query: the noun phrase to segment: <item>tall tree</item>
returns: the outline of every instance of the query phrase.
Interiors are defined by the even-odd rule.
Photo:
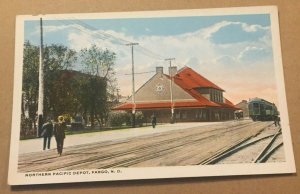
[[[94,121],[97,120],[102,126],[107,118],[108,108],[108,104],[107,100],[108,96],[108,86],[113,85],[112,83],[115,81],[114,76],[114,68],[116,57],[116,53],[112,52],[107,49],[103,50],[95,45],[93,45],[89,48],[82,49],[80,53],[81,61],[84,66],[84,72],[90,76],[89,81],[85,83],[89,85],[86,90],[87,99],[89,99],[87,103],[86,100],[83,104],[85,105],[84,109],[88,110],[91,119],[91,123],[92,129],[94,126]]]
[[[44,47],[44,94],[44,116],[47,117],[48,115],[57,116],[68,111],[72,112],[76,107],[76,100],[72,91],[75,89],[70,80],[64,78],[64,70],[69,69],[76,60],[76,52],[62,45],[52,44],[52,45]],[[36,121],[38,102],[38,83],[39,51],[39,47],[31,44],[28,40],[24,44],[23,67],[22,106],[22,130],[33,127],[36,131]],[[29,126],[24,125],[26,114],[28,112]]]
[[[24,44],[23,65],[23,70],[22,101],[22,122],[25,122],[25,110],[27,110],[29,119],[29,125],[31,126],[23,126],[21,130],[27,130],[31,128],[32,125],[35,131],[36,129],[36,121],[35,123],[38,103],[38,77],[39,55],[39,49],[38,47],[33,45],[28,41],[27,40]]]
[[[63,45],[52,44],[52,45],[45,47],[44,56],[44,76],[45,74],[44,83],[45,93],[44,106],[45,114],[51,114],[51,116],[57,118],[57,116],[63,114],[67,113],[76,112],[77,106],[77,100],[73,91],[77,89],[73,85],[71,77],[70,69],[77,59],[76,52]]]

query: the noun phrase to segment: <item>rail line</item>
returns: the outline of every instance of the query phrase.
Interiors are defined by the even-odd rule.
[[[109,146],[112,146],[120,144],[130,142],[128,141],[132,141],[137,137],[133,137],[129,139],[131,140],[118,140],[113,142],[109,141],[105,141],[100,143],[87,143],[89,144],[70,146],[69,148],[78,150],[77,151],[77,152],[72,151],[68,151],[67,152],[68,148],[65,148],[65,153],[64,155],[83,154],[91,153],[88,151],[95,148],[97,148],[97,149]],[[225,130],[228,128],[216,128],[218,129],[211,130],[207,130],[200,133],[197,134],[203,134],[217,131],[221,130]],[[32,162],[36,162],[46,160],[50,159],[49,158],[49,156],[45,156],[43,159],[43,157],[35,160],[30,161]],[[31,158],[34,153],[27,153],[22,156],[25,160],[27,160],[27,156]],[[152,137],[160,136],[158,137],[161,137],[169,135],[168,133],[164,132],[164,133],[156,134]],[[253,123],[242,123],[242,124],[235,126],[232,127],[237,127],[253,125]],[[176,138],[172,138],[174,139],[169,139],[165,141],[161,142],[163,143],[167,141],[179,140]],[[197,129],[197,127],[192,127],[190,128],[186,129],[189,130]],[[57,155],[54,155],[54,156],[50,158],[57,158]],[[40,156],[40,152],[36,153],[35,154]],[[22,162],[18,163],[21,164],[22,164]]]
[[[87,163],[92,163],[96,161],[98,162],[103,160],[112,159],[117,157],[124,156],[131,154],[137,154],[137,156],[132,157],[115,162],[104,165],[97,166],[98,169],[101,169],[117,167],[126,167],[131,166],[135,164],[162,156],[169,153],[174,152],[186,145],[196,144],[203,141],[208,141],[217,137],[218,136],[222,136],[227,133],[248,127],[256,124],[250,123],[252,124],[240,126],[236,126],[232,128],[227,128],[215,130],[208,131],[200,133],[198,133],[196,137],[195,134],[188,135],[180,138],[180,143],[178,142],[178,138],[175,138],[163,141],[158,142],[155,144],[150,146],[148,145],[134,149],[124,152],[111,155],[107,157],[96,157],[91,161],[90,159],[85,162],[81,161],[79,165],[85,165],[84,163],[89,162]],[[204,134],[209,134],[209,136],[203,137]],[[219,132],[216,134],[211,134],[212,132]],[[155,148],[159,148],[159,151],[153,149]],[[221,132],[220,134],[220,130],[224,130]],[[71,167],[70,165],[67,167]],[[193,140],[190,139],[193,138]]]
[[[193,131],[194,127],[189,129],[188,133],[184,134],[181,130],[176,135],[169,133],[164,133],[154,136],[152,142],[148,143],[143,142],[149,138],[148,136],[138,138],[136,137],[117,142],[97,143],[91,144],[82,148],[75,146],[68,151],[66,151],[64,156],[59,158],[66,158],[59,163],[55,158],[50,158],[54,161],[49,161],[49,157],[36,158],[32,160],[22,161],[19,164],[19,170],[28,172],[33,171],[50,171],[61,170],[84,169],[100,169],[120,167],[127,167],[161,157],[167,154],[173,154],[179,152],[184,147],[189,145],[200,146],[204,143],[210,142],[214,140],[225,136],[230,137],[236,137],[229,146],[232,150],[238,148],[239,146],[258,134],[270,125],[265,126],[261,123],[242,123],[237,125],[233,125],[228,127],[220,127],[216,129],[211,129],[203,131]],[[226,146],[226,150],[222,149],[216,151],[214,155],[210,157],[205,156],[200,164],[212,164],[213,159],[216,160],[217,156],[220,156],[224,154],[227,149],[228,152],[228,146]],[[252,126],[257,127],[258,133],[248,135],[244,137],[244,130],[242,130]],[[120,150],[113,146],[123,147],[133,141],[139,141],[141,145],[132,146],[127,149]],[[78,158],[81,154],[84,157]],[[243,138],[236,138],[240,136],[243,136]],[[91,147],[95,149],[91,151]],[[25,156],[29,157],[30,155]]]
[[[215,155],[205,160],[198,164],[204,165],[211,164],[215,164],[240,151],[248,147],[258,143],[264,140],[271,138],[271,140],[264,148],[256,158],[253,163],[259,163],[266,162],[271,155],[279,148],[283,145],[283,142],[279,143],[279,144],[272,148],[271,148],[275,141],[279,136],[281,133],[281,129],[280,129],[274,134],[265,136],[261,138],[251,141],[252,137],[247,138],[243,140],[237,144],[232,146],[225,150],[215,154]]]
[[[123,163],[125,168],[131,164],[135,164],[142,161],[157,157],[157,156],[171,152],[182,146],[204,140],[205,138],[209,138],[217,136],[237,129],[242,127],[240,126],[235,126],[229,129],[227,128],[217,129],[198,133],[195,137],[196,132],[179,138],[181,143],[179,143],[178,137],[173,138],[157,142],[150,145],[146,144],[126,151],[120,151],[102,156],[95,156],[82,161],[76,162],[72,164],[68,164],[67,168],[76,165],[86,165],[86,163],[90,163],[97,162],[105,160],[112,159],[119,157],[124,156],[131,154],[138,154],[142,153],[142,155],[131,158],[103,166],[97,168],[104,168],[119,167]],[[160,152],[155,151],[154,148],[160,148]],[[245,127],[250,125],[254,125],[252,123],[241,126]],[[196,140],[191,142],[191,138],[196,138]],[[204,137],[202,136],[208,134],[210,136]],[[201,138],[197,140],[197,136],[201,136]],[[54,169],[57,170],[59,169]]]
[[[281,131],[281,127],[276,134],[275,134],[271,140],[265,147],[257,157],[254,161],[254,163],[262,163],[266,162],[271,155],[279,148],[284,145],[282,141],[274,147],[272,149],[272,145],[274,145],[275,141],[279,136],[282,132]]]

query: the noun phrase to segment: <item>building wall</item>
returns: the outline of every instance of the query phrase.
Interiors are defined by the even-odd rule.
[[[163,74],[157,73],[147,82],[139,89],[137,91],[135,95],[135,101],[136,103],[143,102],[149,102],[162,101],[160,102],[166,101],[170,101],[171,97],[170,88],[170,80],[167,76]],[[187,101],[187,100],[196,101],[193,97],[178,86],[173,82],[173,87],[172,85],[173,93],[173,99],[174,101],[178,101],[182,100]],[[131,98],[128,100],[131,101]]]
[[[228,109],[206,108],[192,108],[190,109],[175,109],[174,114],[175,122],[201,122],[220,121],[233,120],[234,118],[234,110]],[[144,110],[142,111],[146,120],[147,123],[151,123],[151,118],[153,114],[155,115],[157,119],[157,123],[170,123],[171,119],[171,113],[170,109],[163,109],[161,110]]]
[[[236,105],[235,104],[236,107],[241,109],[243,112],[243,117],[249,117],[249,115],[248,102],[245,100],[242,101]]]
[[[169,102],[171,101],[170,82],[169,77],[164,74],[162,67],[156,67],[156,74],[137,90],[135,94],[135,102],[138,103]],[[188,122],[211,121],[221,121],[234,119],[234,110],[230,109],[222,108],[184,108],[180,109],[175,109],[174,114],[174,118],[176,122]],[[171,119],[171,112],[170,108],[168,109],[163,109],[141,110],[143,112],[145,119],[147,123],[151,123],[151,118],[153,114],[156,116],[158,123],[170,123]],[[198,101],[179,86],[173,82],[172,87],[173,101]],[[204,88],[200,91],[203,93],[207,93],[210,101],[211,100],[219,102],[223,102],[223,92],[219,90],[207,88],[207,92]],[[173,73],[177,72],[175,67]],[[131,98],[127,101],[131,102]]]
[[[197,91],[203,96],[207,99],[214,102],[224,103],[225,101],[223,95],[223,91],[212,88],[198,88]]]

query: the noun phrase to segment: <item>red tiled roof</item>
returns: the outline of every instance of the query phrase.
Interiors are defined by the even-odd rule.
[[[185,66],[177,75],[173,77],[174,82],[180,87],[192,96],[196,101],[186,101],[174,102],[174,108],[200,108],[209,107],[226,108],[237,109],[229,100],[225,99],[225,103],[218,103],[210,101],[204,97],[198,92],[197,93],[196,88],[203,87],[209,87],[224,91],[224,90],[219,87],[202,76],[190,68]],[[160,102],[154,103],[149,102],[145,103],[136,103],[136,110],[147,109],[157,109],[170,108],[172,103],[168,102]],[[112,109],[117,110],[129,110],[133,108],[133,103],[126,103],[119,105]],[[166,75],[168,78],[170,77]]]
[[[176,82],[180,82],[182,86],[182,82],[184,83],[184,87],[188,89],[199,88],[204,87],[204,88],[208,87],[217,89],[223,91],[225,91],[224,90],[210,81],[205,78],[201,75],[196,72],[190,68],[188,67],[184,67],[183,69],[179,71],[179,73],[173,78],[177,78],[173,80]]]
[[[225,97],[225,103],[217,103],[220,105],[225,108],[231,108],[237,110],[239,110],[239,108],[238,108],[231,102],[227,99]]]

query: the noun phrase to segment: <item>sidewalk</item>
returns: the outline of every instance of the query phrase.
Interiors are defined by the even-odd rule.
[[[66,136],[65,142],[64,143],[64,147],[90,143],[107,141],[112,140],[119,140],[134,137],[146,135],[181,129],[185,129],[199,126],[203,126],[215,124],[220,124],[220,122],[194,122],[190,123],[182,123],[170,124],[158,125],[153,130],[152,126],[137,128],[132,128],[116,130],[88,133],[78,134]],[[42,151],[43,138],[37,138],[39,139],[21,140],[19,144],[19,154],[34,152]],[[54,136],[51,140],[51,149],[56,149],[56,144]]]

